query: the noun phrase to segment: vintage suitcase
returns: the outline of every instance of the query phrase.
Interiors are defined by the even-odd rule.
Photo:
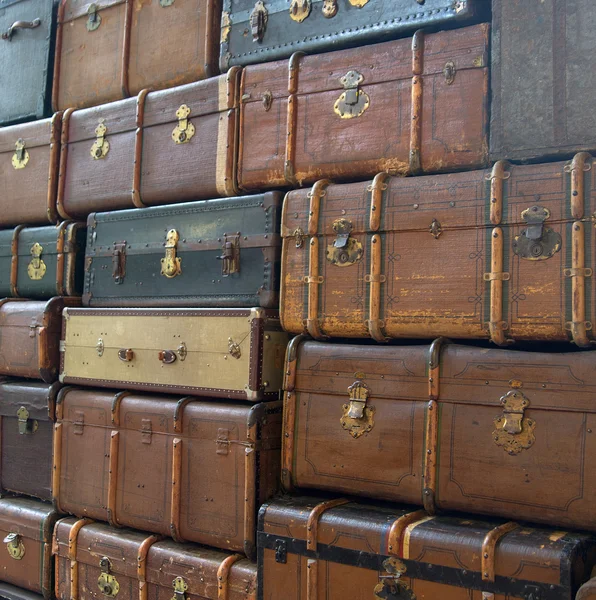
[[[263,194],[239,198],[202,201],[168,206],[90,214],[88,221],[88,245],[86,250],[84,306],[152,306],[251,307],[278,308],[279,266],[281,247],[279,229],[282,195],[276,191]]]
[[[596,559],[596,539],[586,534],[535,528],[508,522],[449,517],[428,517],[424,512],[396,507],[376,507],[340,499],[328,500],[321,498],[282,498],[262,507],[259,517],[258,544],[259,600],[372,600],[573,600],[578,587],[587,579]]]
[[[582,152],[571,161],[518,167],[500,161],[492,169],[430,177],[392,178],[382,173],[371,182],[335,186],[321,180],[312,188],[288,193],[282,217],[282,260],[281,321],[286,330],[293,333],[309,332],[311,336],[371,337],[381,342],[387,338],[429,338],[444,335],[460,338],[490,338],[499,345],[515,340],[564,341],[569,339],[582,347],[592,345],[594,314],[592,274],[594,247],[593,229],[587,222],[596,209],[593,157]]]
[[[80,298],[55,297],[45,301],[29,301],[22,299],[0,299],[0,375],[38,379],[50,384],[57,380],[59,371],[60,352],[59,348],[62,325],[62,311],[65,306],[80,306]]]
[[[584,584],[580,589],[576,597],[576,600],[592,600],[596,599],[596,576]]]
[[[482,348],[452,344],[443,338],[424,346],[370,346],[305,342],[299,336],[290,343],[288,354],[282,468],[282,482],[287,489],[300,486],[424,506],[431,515],[440,509],[488,514],[580,529],[596,530],[596,485],[591,477],[596,461],[592,431],[596,429],[593,377],[596,361],[594,353],[541,353]]]
[[[248,192],[283,186],[308,184],[327,177],[337,181],[372,177],[381,170],[399,175],[479,168],[488,162],[488,76],[487,57],[489,25],[482,24],[473,27],[427,35],[420,31],[411,39],[311,56],[295,53],[290,60],[246,67],[241,80],[240,137],[238,168],[239,187]]]
[[[234,68],[226,75],[164,91],[148,93],[142,91],[138,97],[79,111],[65,111],[63,124],[58,193],[58,211],[63,218],[85,219],[90,212],[106,211],[160,204],[170,204],[185,201],[237,195],[235,175],[237,120],[237,81],[240,69]]]
[[[302,0],[292,0],[288,2],[267,2],[251,0],[224,0],[221,33],[220,67],[223,72],[233,65],[245,65],[287,58],[296,51],[317,52],[375,42],[412,32],[419,27],[458,25],[470,20],[485,2],[481,0],[465,0],[457,2],[450,0]]]
[[[538,2],[523,0],[492,0],[493,14],[492,47],[492,89],[490,151],[492,159],[531,160],[557,156],[568,157],[580,150],[596,150],[596,117],[583,100],[596,93],[596,75],[593,66],[596,56],[596,15],[592,0],[545,0]],[[534,43],[540,39],[539,49]]]
[[[61,114],[56,114],[50,119],[8,127],[0,128],[0,227],[15,226],[24,224],[41,225],[57,222],[56,200],[60,146]],[[19,4],[31,4],[30,0],[22,0]]]
[[[201,396],[259,401],[278,398],[282,383],[283,359],[289,336],[280,329],[277,311],[259,309],[116,309],[65,309],[64,314],[64,327],[61,346],[61,381],[75,384],[183,394],[190,393]]]
[[[43,597],[40,595],[9,584],[0,583],[0,598],[7,600],[41,600]]]
[[[55,593],[57,600],[94,600],[100,597],[117,597],[123,600],[151,600],[175,598],[182,600],[256,600],[257,567],[238,554],[230,554],[195,545],[181,545],[171,541],[160,541],[159,537],[127,529],[117,529],[85,519],[79,520],[68,517],[57,522],[54,537],[54,550],[56,565],[56,580]]]
[[[221,0],[145,0],[141,3],[130,0],[98,0],[92,4],[75,0],[62,0],[59,10],[53,97],[53,104],[56,110],[87,107],[122,99],[146,89],[160,89],[204,79],[217,74],[217,61]]]
[[[33,119],[40,119],[50,113],[51,82],[54,47],[55,9],[53,2],[46,0],[0,0],[0,125]]]
[[[186,397],[158,396],[68,387],[60,395],[57,406],[57,424],[55,430],[54,502],[61,512],[106,521],[113,525],[126,526],[173,537],[178,542],[191,541],[255,556],[255,534],[257,510],[278,488],[280,467],[281,423],[281,401],[255,404],[217,403]]]
[[[52,499],[51,487],[53,463],[52,447],[53,439],[53,426],[55,419],[55,402],[60,387],[60,383],[47,384],[33,381],[13,380],[1,380],[0,386],[1,447],[0,452],[0,487],[2,492],[9,492],[31,496],[48,501]]]
[[[53,572],[51,556],[53,528],[58,515],[50,504],[26,498],[0,498],[0,535],[6,548],[0,555],[0,579],[4,582],[40,594],[47,600],[52,597]]]
[[[72,296],[81,295],[83,286],[85,235],[85,229],[83,224],[64,221],[60,225],[36,228],[25,228],[19,226],[13,230],[0,230],[0,296],[25,297],[33,299],[43,299],[55,296]]]

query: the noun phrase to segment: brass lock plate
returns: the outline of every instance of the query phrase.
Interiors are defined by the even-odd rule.
[[[348,220],[343,218],[336,220],[333,224],[333,229],[336,234],[336,238],[333,244],[327,246],[326,255],[327,260],[332,264],[341,267],[347,267],[352,265],[361,260],[364,252],[362,244],[354,238],[350,237],[352,229],[352,223]]]
[[[359,72],[352,70],[339,79],[345,90],[336,101],[334,105],[334,112],[343,119],[358,118],[370,107],[370,96],[359,87],[364,82],[364,78]]]
[[[172,583],[174,591],[174,595],[171,600],[185,600],[186,596],[186,592],[188,589],[188,585],[182,577],[176,577]]]
[[[550,212],[547,208],[539,206],[533,206],[521,212],[521,217],[528,224],[527,228],[522,230],[520,235],[515,236],[512,246],[514,253],[518,256],[523,259],[532,261],[549,259],[561,249],[562,239],[560,234],[549,228],[544,225],[545,221],[550,218]]]
[[[176,116],[178,119],[178,123],[172,132],[172,139],[177,144],[184,144],[189,143],[192,138],[195,134],[195,128],[188,118],[191,114],[191,110],[187,105],[183,104],[178,109],[176,112]]]
[[[88,17],[86,23],[86,29],[90,32],[97,30],[100,26],[102,21],[101,17],[95,4],[90,4],[88,11]]]
[[[35,433],[38,428],[38,421],[30,419],[30,414],[26,407],[23,406],[18,409],[17,414],[19,435],[25,435],[31,433]]]
[[[41,258],[43,247],[37,242],[32,246],[30,251],[32,258],[27,268],[28,277],[32,280],[41,280],[45,276],[46,270],[46,265]]]
[[[332,18],[337,15],[338,9],[338,4],[337,0],[324,0],[322,10],[322,12],[325,18]]]
[[[289,10],[291,19],[297,23],[301,23],[310,15],[312,8],[312,0],[291,0],[290,8]]]
[[[108,557],[102,557],[99,562],[99,566],[102,572],[98,578],[98,586],[101,593],[107,597],[115,597],[119,592],[120,586],[115,576],[111,574],[112,564]]]
[[[239,345],[240,344],[235,343],[231,337],[229,337],[228,340],[228,354],[234,358],[236,359],[240,359],[242,355],[241,349]]]
[[[375,408],[367,404],[370,393],[368,386],[361,380],[362,376],[348,388],[349,402],[342,406],[343,413],[340,421],[342,428],[349,432],[352,437],[356,439],[370,432],[374,426],[374,420]]]
[[[165,247],[165,257],[161,259],[161,275],[162,275],[168,278],[173,278],[181,274],[181,258],[176,256],[177,250],[177,246],[179,239],[179,233],[174,229],[167,232]]]
[[[262,42],[266,29],[268,20],[268,12],[263,1],[264,0],[258,0],[256,3],[254,8],[250,15],[250,23],[253,42]]]
[[[389,600],[416,600],[416,596],[406,582],[400,579],[407,573],[406,565],[396,558],[391,557],[385,560],[383,564],[383,569],[389,574],[379,577],[380,581],[374,589],[374,596],[376,599]]]
[[[20,137],[15,144],[15,152],[12,157],[12,165],[15,170],[24,169],[29,162],[30,156],[28,152],[25,147],[25,142]]]
[[[105,137],[107,133],[107,129],[106,125],[101,121],[95,129],[96,140],[93,144],[90,151],[91,156],[95,160],[100,160],[106,157],[110,149],[110,145],[108,141]]]
[[[536,425],[535,420],[523,416],[530,403],[529,399],[518,389],[513,389],[503,396],[500,400],[503,410],[503,414],[496,417],[494,421],[495,429],[493,432],[493,440],[496,445],[502,447],[508,454],[512,455],[519,454],[522,450],[530,448],[534,444],[535,440],[534,430]]]
[[[15,560],[21,560],[25,554],[25,547],[20,534],[16,533],[9,533],[4,539],[9,555]]]

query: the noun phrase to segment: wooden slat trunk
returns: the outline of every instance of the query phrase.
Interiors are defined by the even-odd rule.
[[[240,136],[238,179],[241,190],[252,191],[312,183],[323,177],[339,181],[372,177],[381,170],[399,175],[480,168],[486,165],[488,156],[488,24],[432,34],[418,33],[411,39],[310,56],[295,53],[289,60],[245,67],[241,81]]]
[[[502,346],[518,340],[551,341],[572,341],[582,348],[592,345],[596,303],[592,272],[596,249],[590,217],[596,209],[593,157],[581,152],[571,161],[516,167],[500,161],[492,169],[428,177],[392,178],[382,174],[368,182],[339,186],[321,180],[311,189],[291,191],[286,197],[282,219],[282,268],[281,317],[284,328],[293,333],[309,333],[312,337],[371,337],[381,342],[387,338],[430,338],[443,335],[456,338],[488,338]]]
[[[465,600],[574,600],[577,589],[588,577],[596,559],[595,538],[584,534],[533,528],[508,522],[449,517],[427,517],[423,511],[395,508],[383,508],[341,500],[318,498],[286,498],[273,501],[261,509],[258,536],[258,565],[261,578],[258,600],[345,600],[393,599]]]

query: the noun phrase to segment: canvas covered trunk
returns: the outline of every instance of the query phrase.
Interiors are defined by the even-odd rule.
[[[69,298],[55,297],[46,301],[30,301],[22,299],[0,299],[0,375],[38,379],[51,384],[58,378],[60,355],[59,347],[62,324],[62,311],[65,306],[76,306],[80,304],[80,298]]]
[[[5,547],[0,554],[0,578],[5,582],[41,595],[47,600],[52,597],[53,569],[51,558],[53,528],[57,518],[57,514],[51,505],[35,500],[23,498],[2,498],[0,502],[0,533]]]
[[[106,211],[236,195],[235,173],[238,69],[234,68],[226,75],[164,91],[152,92],[142,91],[137,97],[83,110],[64,112],[58,193],[58,211],[63,218],[85,219],[91,212]]]
[[[292,191],[286,197],[282,219],[282,266],[281,317],[284,328],[293,333],[308,333],[313,337],[371,337],[380,342],[388,338],[426,338],[444,335],[456,338],[488,338],[502,346],[518,340],[547,341],[572,341],[580,348],[592,345],[595,299],[592,272],[596,249],[590,217],[596,210],[593,157],[581,152],[572,161],[515,167],[499,160],[492,169],[428,177],[393,178],[381,173],[373,181],[337,186],[321,180],[311,189]]]
[[[410,509],[375,507],[339,499],[309,498],[286,498],[273,501],[260,510],[258,538],[258,566],[262,578],[258,598],[262,600],[370,600],[574,600],[577,589],[588,577],[596,559],[595,538],[584,534],[546,529],[537,529],[509,522],[449,517],[427,517],[424,512]]]
[[[33,299],[42,299],[57,296],[76,296],[82,294],[85,238],[85,227],[81,224],[64,221],[60,225],[36,228],[26,228],[19,226],[13,230],[0,230],[0,296],[25,297]]]
[[[456,2],[449,0],[427,0],[423,2],[416,0],[303,0],[256,2],[252,0],[224,0],[221,33],[220,66],[223,72],[233,65],[245,65],[287,58],[296,51],[319,52],[343,47],[361,45],[413,32],[416,28],[460,24],[470,20],[482,7],[483,1],[467,0]]]
[[[279,264],[281,248],[279,229],[282,194],[269,192],[261,195],[203,201],[159,207],[91,214],[88,220],[88,245],[86,251],[84,305],[89,306],[154,306],[251,307],[278,308]]]
[[[56,565],[56,586],[55,593],[57,600],[90,600],[105,596],[126,600],[176,598],[192,600],[256,600],[257,567],[238,554],[230,554],[195,545],[182,545],[169,541],[161,541],[157,536],[126,529],[117,529],[85,519],[79,520],[70,517],[58,521],[54,537],[54,550]]]
[[[257,508],[276,491],[280,472],[281,402],[255,404],[215,403],[186,397],[158,396],[68,387],[60,394],[55,435],[54,502],[61,512],[106,521],[115,526],[125,526],[173,537],[177,542],[192,541],[229,550],[244,552],[254,558]]]
[[[545,0],[537,3],[524,0],[491,0],[493,13],[491,83],[492,92],[490,146],[491,160],[504,159],[526,161],[558,156],[565,158],[581,150],[592,151],[596,149],[596,116],[587,106],[585,100],[596,92],[596,75],[593,66],[596,56],[596,14],[591,0]]]
[[[1,463],[0,484],[2,492],[9,492],[31,496],[48,501],[52,499],[51,487],[53,462],[52,447],[56,397],[61,386],[59,383],[49,384],[31,381],[6,379],[0,382],[1,447],[0,452]]]
[[[261,309],[68,309],[64,311],[64,326],[62,338],[60,380],[66,383],[138,390],[166,392],[255,401],[277,399],[282,385],[282,370],[288,335],[280,329],[277,311]]]
[[[291,341],[286,368],[282,480],[287,490],[297,486],[423,506],[432,514],[442,510],[493,515],[579,529],[596,531],[596,488],[590,475],[596,466],[596,411],[593,405],[592,374],[596,365],[594,353],[544,353],[482,348],[453,344],[442,338],[429,345],[389,346],[338,345],[304,340],[299,337]]]
[[[295,53],[289,60],[245,67],[241,81],[240,136],[238,175],[240,189],[248,191],[308,184],[327,177],[337,181],[372,177],[382,170],[398,175],[480,168],[487,163],[488,91],[488,73],[487,58],[489,25],[483,25],[432,34],[417,32],[414,38],[312,56]]]
[[[52,118],[39,121],[0,128],[0,228],[25,224],[40,225],[57,222],[56,201],[60,147],[61,115],[56,114]],[[19,4],[30,4],[29,0],[23,1]]]
[[[55,11],[53,2],[45,0],[0,0],[0,91],[0,126],[14,122],[42,118],[48,114],[50,110],[51,83],[54,47]]]

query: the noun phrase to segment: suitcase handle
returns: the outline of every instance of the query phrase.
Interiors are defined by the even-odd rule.
[[[8,30],[1,36],[3,40],[11,41],[14,34],[16,30],[21,29],[35,29],[41,25],[41,21],[38,17],[32,21],[18,21],[14,22]]]

